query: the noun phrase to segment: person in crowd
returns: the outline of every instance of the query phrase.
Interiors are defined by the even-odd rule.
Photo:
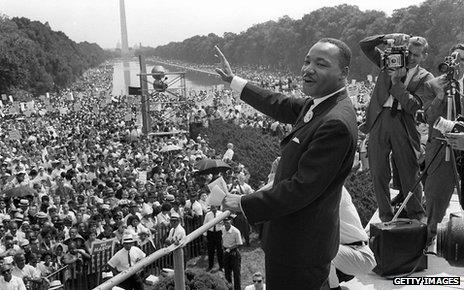
[[[402,194],[407,194],[412,188],[415,181],[419,175],[418,153],[420,153],[420,135],[416,128],[415,114],[422,106],[421,96],[425,88],[424,84],[433,78],[432,74],[420,66],[427,58],[428,44],[425,38],[417,36],[413,37],[403,34],[374,35],[361,40],[360,45],[362,51],[374,64],[382,68],[380,72],[369,103],[366,114],[366,122],[361,126],[362,132],[369,135],[369,163],[381,221],[386,222],[391,220],[394,215],[391,205],[389,184],[391,177],[390,154],[397,169]],[[383,68],[382,57],[377,47],[386,41],[393,41],[395,45],[406,45],[409,52],[405,65],[397,69]],[[409,218],[420,220],[424,218],[425,213],[421,204],[422,198],[422,187],[416,187],[413,196],[406,205],[406,211]]]
[[[123,248],[116,252],[114,256],[108,261],[108,265],[111,269],[114,274],[115,275],[123,271],[128,269],[142,259],[146,257],[146,255],[141,249],[134,245],[136,241],[131,234],[127,234],[123,236]],[[144,290],[143,282],[141,278],[139,273],[136,273],[118,285],[122,288],[126,290]]]
[[[22,278],[12,275],[12,271],[13,267],[11,264],[4,264],[0,266],[0,271],[1,275],[0,280],[0,289],[11,290],[27,290]]]
[[[295,124],[291,132],[281,142],[281,157],[272,188],[245,195],[228,194],[223,202],[224,208],[237,212],[241,211],[250,223],[265,222],[263,236],[266,274],[268,287],[278,289],[317,289],[327,284],[331,260],[335,257],[339,244],[339,222],[338,205],[341,193],[341,188],[352,167],[357,143],[357,130],[355,109],[347,95],[345,87],[350,65],[351,52],[348,46],[340,40],[325,37],[312,46],[306,56],[302,67],[303,89],[304,93],[312,98],[298,98],[264,90],[245,80],[234,75],[226,59],[216,46],[217,54],[221,61],[221,68],[216,69],[222,80],[231,83],[231,87],[240,93],[240,98],[260,111],[284,123]]]
[[[425,120],[429,126],[429,132],[426,149],[426,156],[425,158],[426,166],[430,165],[425,183],[425,191],[427,215],[428,244],[432,243],[437,233],[437,226],[442,220],[444,216],[456,184],[455,176],[452,162],[446,161],[445,157],[446,153],[445,146],[441,146],[441,142],[438,138],[443,138],[442,133],[433,126],[439,117],[447,118],[447,99],[444,89],[448,85],[446,75],[442,75],[429,81],[425,84],[426,90],[422,96],[424,105],[424,112]],[[462,104],[464,69],[457,69],[453,77],[459,84],[460,104],[454,101],[451,109],[453,113],[452,120],[456,119],[458,115],[462,114],[464,107]],[[459,66],[464,68],[464,43],[454,45],[450,50],[450,53],[457,53],[458,57]],[[453,146],[459,148],[457,135],[448,134],[448,138]],[[439,154],[433,160],[432,158],[435,154]]]
[[[178,214],[174,213],[175,214],[172,214],[170,218],[171,228],[165,241],[167,245],[176,244],[178,244],[182,239],[186,237],[186,233],[184,228],[180,225],[180,217]]]
[[[252,279],[253,284],[249,285],[245,287],[245,290],[264,290],[266,289],[266,285],[264,282],[264,278],[261,272],[257,272],[253,274]]]
[[[222,158],[223,161],[232,160],[234,155],[234,150],[233,152],[234,145],[232,143],[228,143],[227,145],[227,149]]]
[[[340,215],[340,245],[337,254],[331,263],[329,278],[328,277],[330,289],[341,289],[339,283],[344,281],[348,281],[358,275],[369,273],[376,265],[376,261],[373,253],[368,244],[369,238],[363,227],[357,211],[353,203],[350,195],[343,185],[341,199],[339,207]]]
[[[224,269],[223,262],[222,237],[221,224],[216,224],[204,233],[207,239],[208,264],[207,271],[211,271],[214,265],[214,261],[215,253],[217,256],[218,263],[219,265],[219,269]],[[203,224],[205,224],[212,220],[222,213],[222,211],[218,210],[218,206],[212,205],[210,212],[206,213],[205,218]]]
[[[224,271],[226,280],[230,283],[232,283],[232,273],[233,275],[233,284],[235,290],[241,290],[241,255],[239,249],[239,247],[243,244],[241,236],[240,231],[232,225],[230,216],[223,220],[222,236],[223,254]]]

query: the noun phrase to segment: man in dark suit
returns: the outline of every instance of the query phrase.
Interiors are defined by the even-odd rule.
[[[427,209],[427,213],[428,243],[431,243],[437,234],[437,226],[442,220],[444,216],[457,181],[455,175],[452,161],[446,161],[445,156],[446,149],[441,146],[441,141],[435,138],[443,138],[442,132],[434,128],[434,124],[439,117],[447,118],[447,99],[444,89],[449,84],[444,74],[424,84],[426,89],[422,97],[424,104],[424,114],[426,122],[429,124],[429,133],[426,148],[426,165],[430,165],[427,172],[428,175],[425,184],[425,193]],[[462,97],[464,94],[464,61],[464,44],[457,44],[451,48],[450,53],[457,53],[461,69],[457,69],[453,78],[458,81],[458,89],[452,106],[453,120],[459,115],[463,115],[464,101]],[[452,137],[450,144],[455,146],[455,142]],[[432,159],[437,154],[436,159]],[[461,97],[457,96],[459,93]]]
[[[357,139],[356,115],[352,104],[346,92],[345,85],[349,70],[351,52],[347,45],[340,40],[325,38],[313,45],[306,56],[302,67],[303,91],[309,98],[297,98],[287,96],[264,89],[233,75],[228,62],[216,46],[223,67],[216,70],[223,80],[230,83],[232,88],[240,92],[240,98],[261,112],[281,122],[293,124],[293,129],[281,142],[281,159],[275,175],[274,183],[271,189],[258,191],[244,196],[230,194],[225,197],[223,204],[225,208],[236,212],[241,210],[250,223],[265,222],[263,229],[263,247],[266,256],[265,261],[267,288],[271,290],[280,289],[319,289],[326,286],[331,261],[337,253],[339,242],[339,206],[342,186],[351,169],[353,163]]]
[[[390,154],[398,171],[400,189],[400,193],[406,194],[411,190],[416,179],[419,175],[419,165],[417,160],[420,152],[420,135],[416,128],[415,113],[423,106],[420,97],[424,89],[424,83],[433,78],[432,74],[419,66],[426,58],[428,45],[426,40],[421,37],[412,37],[402,34],[390,34],[368,37],[359,42],[363,53],[375,64],[381,68],[381,56],[376,46],[383,44],[388,39],[394,40],[394,45],[406,45],[409,51],[405,67],[397,69],[382,69],[376,82],[366,114],[366,121],[361,128],[362,133],[369,134],[368,157],[377,201],[379,209],[379,217],[384,222],[390,221],[394,216],[390,202],[390,192],[389,183],[391,179]],[[425,214],[421,204],[422,189],[418,187],[406,206],[408,217],[421,220]]]

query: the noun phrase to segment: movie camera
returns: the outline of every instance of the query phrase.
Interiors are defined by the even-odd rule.
[[[450,55],[445,57],[444,61],[438,65],[438,69],[440,73],[445,74],[449,80],[453,79],[454,76],[456,72],[459,68],[459,61],[458,57],[460,53],[456,51]]]

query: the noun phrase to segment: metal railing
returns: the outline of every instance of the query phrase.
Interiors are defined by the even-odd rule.
[[[146,257],[128,269],[123,271],[114,277],[94,288],[94,290],[108,290],[124,281],[136,273],[149,266],[159,259],[166,256],[171,253],[173,253],[174,272],[175,290],[185,290],[184,261],[184,253],[183,248],[202,235],[209,229],[230,215],[230,211],[224,211],[212,220],[198,228],[189,234],[177,244],[173,244],[167,247],[160,249]]]

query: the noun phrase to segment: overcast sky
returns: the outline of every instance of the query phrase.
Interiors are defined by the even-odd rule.
[[[255,24],[271,20],[275,20],[284,15],[288,15],[294,19],[298,19],[316,9],[326,6],[334,6],[348,2],[352,5],[357,5],[362,10],[381,10],[390,15],[394,9],[420,4],[424,0],[385,0],[381,1],[363,0],[325,0],[321,1],[299,0],[234,0],[230,1],[210,0],[125,0],[126,14],[129,43],[130,47],[140,42],[144,45],[155,46],[165,44],[171,41],[180,41],[195,35],[204,35],[212,32],[222,36],[224,32],[240,32]],[[95,42],[104,48],[113,48],[120,39],[119,0],[0,0],[0,13],[13,17],[25,17],[43,22],[48,21],[52,29],[62,31],[75,41],[84,41]]]

